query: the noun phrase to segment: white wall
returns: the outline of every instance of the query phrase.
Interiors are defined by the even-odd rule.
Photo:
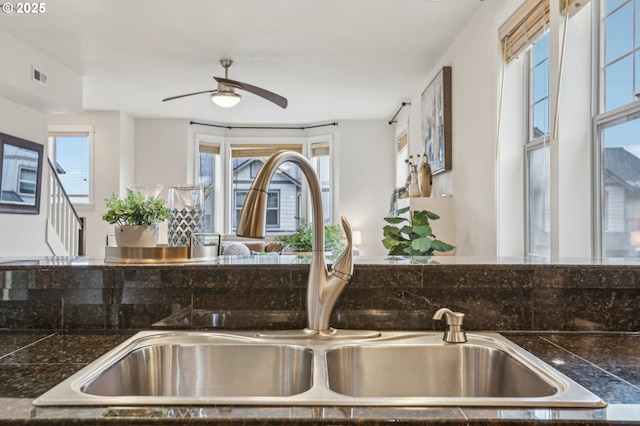
[[[39,215],[23,214],[0,214],[0,256],[16,257],[25,256],[50,256],[51,252],[45,241],[47,200],[48,188],[48,166],[44,158],[43,167],[42,187],[40,205],[40,211]],[[46,114],[0,97],[0,132],[42,144],[46,146],[47,135]]]
[[[452,66],[452,170],[434,176],[433,197],[451,193],[454,198],[457,255],[495,256],[497,250],[496,221],[497,215],[495,189],[497,93],[500,64],[496,17],[507,0],[497,0],[489,2],[484,2],[440,60],[435,68],[426,72],[424,81],[416,90],[411,98],[409,140],[411,155],[424,152],[421,130],[421,94],[443,66]]]
[[[593,183],[591,179],[592,170],[591,121],[592,90],[591,11],[591,7],[584,7],[570,18],[567,30],[566,50],[560,95],[558,134],[558,147],[560,168],[558,177],[559,203],[558,208],[559,238],[558,256],[562,258],[588,258],[593,255],[592,222],[593,211],[592,204]]]
[[[0,52],[2,52],[2,66],[0,66],[0,96],[42,112],[51,113],[76,113],[81,111],[82,105],[82,77],[77,74],[10,35],[0,30]],[[34,67],[48,76],[46,86],[32,80],[32,67]]]
[[[511,62],[505,71],[504,84],[504,96],[502,108],[502,118],[500,124],[499,158],[497,166],[496,192],[498,199],[497,221],[498,225],[498,256],[525,257],[525,226],[524,189],[525,183],[523,169],[524,159],[523,140],[525,133],[524,123],[522,119],[524,115],[524,70],[525,66],[523,58],[518,58]]]
[[[47,113],[81,111],[82,81],[81,76],[67,69],[48,57],[0,30],[0,49],[1,55],[0,78],[0,132],[33,141],[44,145],[47,153]],[[0,256],[47,256],[53,254],[45,242],[46,228],[46,212],[48,201],[48,186],[49,168],[45,157],[43,164],[42,186],[39,215],[0,214]],[[48,85],[44,86],[31,80],[32,65],[48,75]]]
[[[395,181],[395,157],[394,128],[385,120],[348,120],[339,122],[339,141],[337,148],[339,163],[339,212],[349,220],[353,229],[362,231],[362,244],[359,248],[361,256],[383,256],[388,253],[382,244],[384,220],[389,210],[389,205]]]
[[[120,157],[119,161],[120,169],[120,173],[119,177],[121,192],[123,187],[135,183],[135,119],[129,115],[124,113],[120,115]]]
[[[194,149],[189,136],[189,121],[178,119],[155,119],[137,118],[135,122],[135,184],[160,184],[164,187],[160,196],[166,200],[167,190],[170,185],[180,185],[194,182],[193,164],[195,160]],[[168,239],[168,230],[166,221],[159,225],[159,244],[166,244]]]
[[[131,165],[132,161],[129,157],[133,151],[132,143],[133,119],[124,114],[116,111],[92,111],[77,115],[61,116],[49,116],[49,125],[92,125],[94,129],[93,144],[93,180],[92,184],[93,202],[89,205],[75,205],[76,210],[80,216],[86,217],[87,229],[86,235],[87,245],[86,256],[93,258],[104,258],[105,252],[105,242],[107,234],[113,233],[113,226],[103,221],[102,216],[106,211],[104,199],[109,197],[113,193],[122,193],[127,184],[134,183],[130,181],[124,181],[120,179],[129,179],[132,174]],[[126,160],[121,162],[122,157]]]
[[[143,119],[137,118],[135,122],[135,183],[142,184],[164,184],[164,194],[168,186],[193,182],[193,173],[189,173],[189,161],[194,162],[194,157],[188,154],[193,151],[189,138],[189,121],[176,119]]]

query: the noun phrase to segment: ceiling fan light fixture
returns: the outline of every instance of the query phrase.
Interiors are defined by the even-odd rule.
[[[211,100],[216,104],[221,107],[228,108],[232,107],[238,104],[241,99],[241,95],[234,92],[227,92],[219,91],[211,94]]]

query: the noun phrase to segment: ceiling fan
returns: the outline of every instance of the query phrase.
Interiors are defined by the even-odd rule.
[[[205,93],[211,93],[211,98],[213,102],[222,107],[234,107],[241,99],[241,95],[236,93],[234,89],[240,89],[254,94],[274,103],[282,108],[286,108],[288,104],[287,99],[277,94],[261,88],[245,83],[228,79],[228,68],[232,65],[233,61],[229,59],[222,59],[220,62],[225,70],[225,78],[216,77],[212,77],[217,81],[218,85],[217,89],[213,89],[165,98],[163,102],[194,95]]]

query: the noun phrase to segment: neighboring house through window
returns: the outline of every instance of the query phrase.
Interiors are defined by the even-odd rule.
[[[287,162],[283,164],[276,170],[270,182],[267,203],[267,234],[274,234],[293,233],[297,229],[302,213],[301,197],[302,193],[302,172],[296,165]],[[239,215],[247,193],[258,171],[266,159],[274,153],[282,149],[287,149],[302,153],[302,145],[289,145],[285,146],[276,144],[267,145],[231,144],[231,186],[234,206],[231,231],[235,232]]]
[[[251,143],[250,138],[241,143],[226,143],[222,137],[220,142],[207,141],[215,137],[197,134],[198,154],[197,180],[200,184],[212,188],[206,204],[207,232],[235,233],[238,219],[249,189],[258,172],[268,157],[277,151],[285,149],[307,155],[318,176],[321,185],[325,224],[332,224],[332,172],[330,143],[325,136],[320,142],[314,137],[305,142],[284,144],[262,143]],[[306,218],[308,210],[305,199],[307,191],[300,168],[291,162],[285,162],[277,169],[272,178],[269,187],[266,210],[267,235],[294,233],[298,227],[301,218]]]

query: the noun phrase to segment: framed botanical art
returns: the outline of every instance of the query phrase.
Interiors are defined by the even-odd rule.
[[[442,69],[427,87],[421,95],[422,127],[422,135],[424,146],[424,152],[428,157],[430,166],[433,174],[452,169],[452,126],[451,117],[452,113],[451,104],[451,67],[442,67]]]
[[[0,133],[0,213],[39,214],[42,175],[43,153],[43,145],[5,134]]]

